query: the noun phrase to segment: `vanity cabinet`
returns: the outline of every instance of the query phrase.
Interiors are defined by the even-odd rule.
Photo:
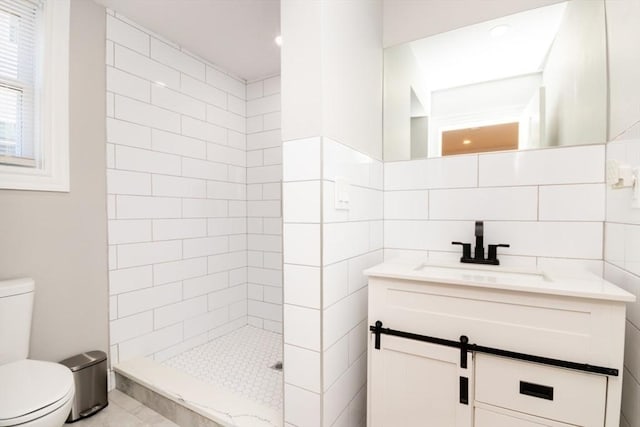
[[[369,276],[369,324],[371,328],[368,352],[368,427],[414,426],[453,427],[528,427],[549,426],[618,427],[621,398],[625,317],[625,302],[635,300],[634,296],[600,278],[586,274],[566,276],[504,274],[491,270],[421,268],[384,264],[365,271]],[[460,336],[468,336],[468,343],[461,344]]]

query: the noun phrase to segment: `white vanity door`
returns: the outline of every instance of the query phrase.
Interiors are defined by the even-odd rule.
[[[468,353],[467,369],[460,369],[460,350],[454,348],[385,335],[380,336],[382,347],[378,350],[373,347],[374,335],[370,344],[369,409],[368,427],[389,427],[393,426],[412,427],[468,427],[472,426],[473,384],[473,365],[472,354]],[[460,376],[468,379],[468,404],[460,403]]]

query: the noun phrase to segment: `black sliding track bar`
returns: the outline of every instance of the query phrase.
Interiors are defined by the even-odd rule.
[[[489,354],[504,357],[547,365],[593,373],[611,376],[619,376],[618,369],[597,366],[538,356],[510,351],[473,344],[468,344],[468,337],[462,336],[459,341],[455,341],[386,328],[382,328],[382,321],[377,321],[375,326],[370,326],[369,330],[376,335],[375,348],[380,350],[380,334],[389,335],[419,341],[437,344],[460,349],[466,354],[466,351]],[[464,368],[467,366],[460,366]]]

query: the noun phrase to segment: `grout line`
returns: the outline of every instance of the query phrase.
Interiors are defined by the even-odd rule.
[[[320,321],[318,335],[319,333],[319,346],[320,352],[319,365],[320,411],[319,417],[321,425],[324,425],[324,412],[325,406],[324,397],[324,373],[325,369],[324,362],[324,308],[324,270],[323,266],[324,262],[324,185],[321,184],[324,177],[324,169],[325,137],[319,136],[319,172],[320,176],[319,195],[319,238],[319,278],[320,282],[319,309],[319,319]]]

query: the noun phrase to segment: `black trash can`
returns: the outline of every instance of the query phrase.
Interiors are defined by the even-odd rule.
[[[107,357],[105,352],[101,351],[92,351],[71,357],[60,362],[71,370],[74,378],[75,392],[74,401],[68,418],[66,422],[74,422],[80,419],[93,415],[108,405],[107,390]]]

